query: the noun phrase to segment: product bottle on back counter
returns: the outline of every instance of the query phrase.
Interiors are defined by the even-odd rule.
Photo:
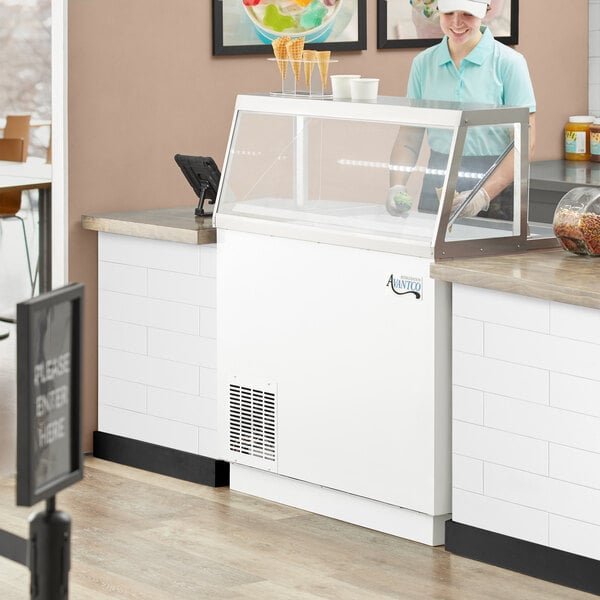
[[[585,161],[590,160],[590,127],[594,121],[594,117],[590,116],[571,116],[564,129],[565,143],[565,160],[574,160]]]
[[[600,162],[600,118],[596,118],[593,123],[590,127],[590,160],[593,162]]]

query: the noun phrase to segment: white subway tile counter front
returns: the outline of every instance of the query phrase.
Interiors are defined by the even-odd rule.
[[[179,208],[85,216],[82,220],[84,228],[98,231],[98,429],[94,437],[94,453],[102,457],[170,474],[213,485],[228,484],[228,465],[219,459],[217,450],[216,361],[216,237],[209,218],[195,218],[193,208]],[[185,465],[183,472],[178,470],[179,463]]]
[[[446,548],[457,553],[599,594],[600,591],[600,260],[576,256],[557,249],[517,255],[436,263],[431,269],[432,276],[453,283],[453,477],[452,496],[453,516],[446,533]]]

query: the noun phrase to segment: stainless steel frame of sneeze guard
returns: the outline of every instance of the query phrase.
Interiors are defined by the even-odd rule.
[[[503,254],[521,252],[527,250],[527,208],[528,188],[529,110],[525,107],[504,107],[487,110],[463,111],[461,123],[456,132],[456,136],[449,166],[449,174],[439,212],[434,251],[435,260]],[[464,202],[456,213],[451,210],[456,180],[468,128],[483,125],[512,125],[514,130],[514,138],[477,185],[468,200],[472,197],[495,168],[514,150],[514,216],[512,235],[487,238],[449,241],[446,239],[452,225],[460,215],[460,211],[468,202]],[[555,246],[554,239],[548,239],[545,247]]]
[[[381,96],[373,103],[324,100],[256,94],[238,96],[227,146],[212,223],[218,229],[229,229],[409,255],[436,259],[457,258],[520,252],[530,247],[527,235],[529,112],[528,107],[495,107],[483,105],[427,101]],[[447,170],[439,209],[427,225],[425,235],[397,232],[389,222],[380,228],[361,221],[359,213],[353,220],[334,214],[329,221],[323,220],[321,213],[307,211],[311,189],[321,189],[319,178],[331,175],[310,169],[308,138],[313,121],[321,124],[346,122],[356,130],[385,127],[396,134],[399,127],[443,130],[452,134]],[[454,219],[452,203],[468,130],[486,126],[507,128],[515,146],[507,151],[508,158],[514,156],[514,220],[506,221],[475,217],[467,218],[472,230],[465,236],[458,234],[458,221],[451,235],[448,230]],[[254,131],[252,123],[257,123],[256,131],[269,126],[269,120],[287,123],[277,142],[293,163],[262,165],[258,178],[238,181],[237,188],[244,184],[244,200],[237,197],[231,185],[235,178],[254,171],[241,169],[241,156],[245,156],[240,137]],[[273,206],[263,206],[258,198],[255,212],[244,210],[244,204],[269,168],[276,166],[283,178],[289,178],[290,202],[283,212],[277,212],[279,196],[271,198]],[[361,147],[360,137],[347,141],[361,161],[386,168],[380,150],[388,145]],[[535,240],[536,247],[555,247],[556,239],[545,232]],[[258,135],[259,156],[270,156]],[[375,192],[385,201],[380,177]],[[325,184],[338,186],[340,182],[330,179]],[[418,167],[420,173],[427,169],[425,162]],[[256,133],[250,146],[255,149]],[[342,183],[349,185],[352,175]],[[344,202],[342,189],[338,201]],[[421,160],[427,160],[425,151]]]

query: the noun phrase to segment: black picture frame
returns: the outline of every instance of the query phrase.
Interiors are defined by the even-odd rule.
[[[408,0],[377,0],[377,49],[410,48],[425,48],[436,44],[442,39],[443,35],[440,28],[438,35],[435,18],[425,16],[425,12],[430,12],[430,6],[423,9],[414,8]],[[497,40],[508,45],[518,44],[519,0],[491,0],[491,8],[490,13],[493,18],[483,20],[483,25],[489,25]],[[390,37],[389,32],[390,27],[389,18],[390,10],[401,11],[398,15],[402,17],[402,22],[408,22],[409,16],[412,23],[412,31],[407,27],[404,33],[399,32],[397,37]]]
[[[213,56],[234,55],[272,54],[273,50],[270,43],[259,38],[250,19],[244,13],[244,7],[241,0],[212,0]],[[306,44],[307,48],[318,50],[344,51],[349,50],[364,50],[367,46],[366,13],[366,0],[345,0],[340,11],[351,5],[351,17],[356,20],[356,39],[336,41],[332,39],[324,42],[312,42],[307,39]],[[241,25],[245,32],[243,39],[227,39],[231,37],[225,33],[225,20],[229,19],[232,10],[239,10]]]
[[[59,491],[83,479],[82,422],[81,394],[83,305],[83,284],[75,283],[32,298],[17,304],[17,506],[29,506],[52,497]]]

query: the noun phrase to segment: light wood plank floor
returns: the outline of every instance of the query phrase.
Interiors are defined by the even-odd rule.
[[[223,488],[214,489],[87,457],[84,481],[57,495],[57,508],[68,512],[73,518],[73,538],[70,599],[79,600],[259,599],[264,600],[375,600],[391,598],[413,600],[583,600],[597,597],[459,557],[444,551],[269,502]],[[22,536],[26,535],[28,515],[42,508],[41,504],[32,509],[14,506],[14,478],[0,478],[0,527]],[[29,572],[23,567],[0,557],[0,597],[4,600],[28,600]]]

